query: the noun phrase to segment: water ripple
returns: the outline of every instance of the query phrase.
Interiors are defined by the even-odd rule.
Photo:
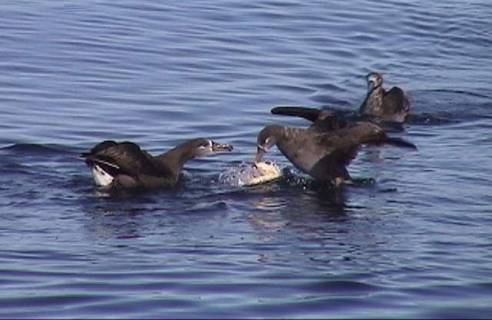
[[[0,104],[0,209],[0,287],[0,317],[5,318],[163,318],[236,318],[240,317],[331,318],[344,317],[482,318],[490,313],[491,276],[490,157],[491,102],[490,5],[483,0],[404,3],[398,0],[337,2],[278,0],[261,1],[121,1],[91,0],[83,2],[3,1],[0,5]],[[365,75],[372,70],[384,73],[386,86],[401,86],[410,96],[413,113],[410,123],[394,134],[413,141],[420,150],[412,153],[389,147],[362,148],[349,169],[351,175],[366,183],[336,191],[319,189],[274,149],[268,158],[292,173],[288,178],[251,188],[235,188],[219,183],[219,175],[240,162],[253,159],[257,132],[270,122],[306,127],[306,120],[275,117],[268,112],[274,105],[300,105],[356,111],[366,94]],[[93,186],[89,172],[77,155],[105,139],[133,140],[154,155],[198,135],[234,144],[233,153],[187,162],[182,182],[175,190],[133,194],[106,194]]]

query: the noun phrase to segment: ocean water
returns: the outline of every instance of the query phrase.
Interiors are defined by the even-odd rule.
[[[137,1],[133,0],[7,1],[0,2],[0,318],[6,318],[368,318],[489,318],[492,313],[492,49],[492,5],[486,0],[453,1],[301,1],[279,0],[257,1]],[[365,73],[380,70],[387,86],[397,85],[409,92],[414,118],[399,135],[419,146],[417,152],[388,147],[364,147],[349,168],[353,177],[372,178],[375,182],[334,191],[311,189],[307,183],[283,180],[254,187],[240,187],[219,183],[218,175],[254,157],[256,135],[267,123],[307,126],[304,120],[269,115],[274,105],[299,105],[356,109],[365,97]],[[110,196],[97,189],[78,155],[104,139],[132,140],[155,155],[189,138],[204,136],[235,145],[233,152],[188,162],[182,183],[176,190]],[[275,150],[266,157],[286,169],[292,165]]]

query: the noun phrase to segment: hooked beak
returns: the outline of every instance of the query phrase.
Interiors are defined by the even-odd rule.
[[[229,152],[233,150],[233,146],[229,144],[221,144],[214,141],[212,141],[212,151],[214,152],[229,151]]]
[[[256,155],[255,160],[256,163],[261,162],[261,161],[263,157],[267,152],[267,150],[264,146],[258,145],[257,146],[257,151]]]

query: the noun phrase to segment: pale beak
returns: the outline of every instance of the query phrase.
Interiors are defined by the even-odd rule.
[[[229,151],[229,152],[233,150],[233,146],[229,144],[221,144],[214,141],[212,141],[212,151],[214,152]]]
[[[256,163],[261,162],[261,161],[263,157],[267,152],[267,150],[264,146],[258,145],[257,146],[257,151],[256,155],[255,160]]]

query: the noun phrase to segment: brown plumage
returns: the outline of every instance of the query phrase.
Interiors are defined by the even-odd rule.
[[[317,180],[338,185],[343,182],[350,180],[350,176],[346,168],[357,154],[359,147],[363,144],[390,144],[401,147],[416,148],[413,144],[402,139],[389,137],[378,125],[370,122],[347,123],[344,127],[322,132],[313,127],[307,129],[287,127],[276,125],[266,126],[259,134],[257,140],[257,150],[256,161],[260,161],[267,150],[275,144],[283,155],[299,169]]]
[[[323,110],[315,108],[296,106],[279,106],[271,109],[272,114],[288,116],[293,116],[303,118],[313,123],[307,128],[319,132],[325,132],[343,128],[349,124],[363,119],[356,114],[337,110]]]
[[[81,156],[92,171],[96,184],[108,188],[118,189],[139,188],[155,188],[159,187],[172,188],[177,184],[183,166],[187,161],[200,156],[204,156],[222,151],[232,151],[231,145],[217,143],[209,139],[199,138],[185,142],[166,152],[157,156],[153,156],[140,148],[137,144],[130,142],[124,142],[118,143],[114,141],[104,141],[98,144],[87,153],[83,153]]]
[[[383,78],[381,74],[374,72],[367,74],[368,91],[365,99],[360,107],[359,112],[360,114],[375,117],[381,120],[385,121],[401,123],[405,122],[410,112],[410,104],[403,90],[398,87],[394,87],[387,92],[383,87]]]

